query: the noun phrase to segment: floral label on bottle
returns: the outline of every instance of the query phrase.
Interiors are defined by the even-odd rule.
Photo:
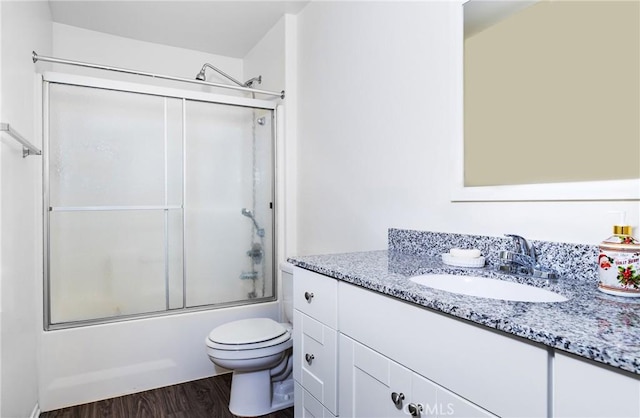
[[[598,285],[599,290],[609,294],[631,297],[640,297],[640,246],[636,245],[637,241],[631,237],[619,236],[614,236],[602,243],[598,259],[599,282]]]

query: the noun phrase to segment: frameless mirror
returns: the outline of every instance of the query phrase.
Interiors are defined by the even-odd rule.
[[[464,130],[456,149],[456,161],[463,161],[456,169],[454,200],[564,200],[587,199],[640,199],[640,56],[640,3],[621,1],[547,1],[494,1],[470,0],[464,4],[464,93],[463,100]]]

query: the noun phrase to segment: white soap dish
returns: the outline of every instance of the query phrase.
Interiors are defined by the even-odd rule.
[[[455,257],[448,253],[442,253],[442,260],[444,264],[460,267],[466,267],[477,268],[485,266],[485,258],[482,256],[474,258],[469,258]]]

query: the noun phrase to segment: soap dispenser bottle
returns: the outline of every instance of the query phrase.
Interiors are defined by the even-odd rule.
[[[621,220],[619,225],[614,225],[613,230],[613,235],[602,242],[599,247],[598,266],[599,278],[598,289],[605,293],[618,296],[631,297],[640,297],[640,242],[631,235],[631,227],[625,223],[625,214],[621,212]]]

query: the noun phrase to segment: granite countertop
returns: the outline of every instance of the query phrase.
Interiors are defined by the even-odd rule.
[[[607,295],[597,290],[595,283],[586,281],[560,279],[551,284],[542,279],[524,278],[502,274],[490,267],[478,268],[459,268],[442,264],[440,257],[410,254],[391,251],[374,251],[368,252],[292,257],[288,261],[297,266],[326,275],[330,277],[481,325],[501,331],[640,375],[640,300]],[[409,277],[427,273],[445,273],[491,277],[528,284],[555,291],[569,298],[567,302],[544,303],[515,302],[460,295],[425,287],[410,281]]]

